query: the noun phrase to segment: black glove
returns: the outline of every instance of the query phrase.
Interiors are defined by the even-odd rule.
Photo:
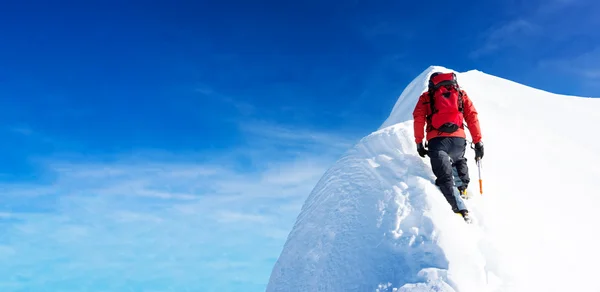
[[[483,142],[479,141],[481,142],[476,143],[474,148],[475,152],[475,159],[476,161],[482,158],[484,154],[484,147]]]
[[[417,143],[417,149],[418,153],[421,157],[425,157],[428,153],[428,150],[426,150],[423,144],[424,143]]]

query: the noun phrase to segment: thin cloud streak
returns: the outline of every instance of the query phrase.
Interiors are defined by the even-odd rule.
[[[321,149],[334,149],[332,150],[348,149],[355,142],[345,137],[338,134],[332,133],[312,131],[304,129],[296,129],[274,124],[257,122],[240,124],[242,131],[249,135],[253,136],[255,140],[267,139],[271,144],[278,145],[282,144],[289,146],[302,146],[306,147],[315,146],[324,147]]]
[[[519,48],[524,49],[537,47],[548,42],[567,41],[570,36],[581,33],[581,29],[575,29],[575,27],[595,27],[594,22],[597,22],[597,17],[593,14],[587,13],[587,11],[595,9],[591,4],[582,1],[570,0],[551,0],[549,1],[539,1],[536,3],[527,3],[535,6],[530,13],[524,13],[510,20],[491,27],[483,34],[479,37],[482,39],[482,45],[471,52],[470,57],[476,59],[503,50],[511,48]],[[561,17],[561,14],[566,12],[577,13],[580,17],[577,23],[565,23],[569,18]],[[578,13],[582,11],[586,13]]]
[[[471,53],[471,58],[477,58],[489,54],[506,47],[513,46],[519,46],[523,39],[533,36],[541,32],[541,28],[535,24],[525,19],[516,19],[489,30],[486,34],[484,45]]]
[[[563,72],[583,77],[583,78],[595,80],[600,80],[600,47],[595,48],[595,49],[567,59],[547,60],[540,62],[540,68],[557,69]]]
[[[580,89],[590,93],[589,97],[600,97],[600,84],[600,47],[569,58],[543,60],[538,63],[538,68],[543,71],[550,70],[554,70],[568,75],[577,78],[580,86]],[[578,94],[583,96],[585,94]]]
[[[307,143],[313,146],[297,152],[302,155],[274,161],[269,154],[259,149],[243,148],[231,150],[238,153],[248,151],[260,165],[250,170],[238,167],[229,152],[208,159],[197,159],[202,154],[160,156],[142,155],[123,156],[100,162],[74,156],[65,160],[47,158],[39,160],[55,179],[50,184],[1,184],[4,204],[0,208],[0,286],[12,289],[37,290],[41,289],[60,290],[71,289],[86,290],[90,287],[104,287],[108,290],[134,289],[142,283],[153,282],[158,290],[220,290],[210,279],[218,276],[233,279],[242,274],[250,286],[264,283],[303,202],[324,172],[341,155],[349,141],[337,135],[300,129],[290,129],[280,125],[263,124],[262,128],[256,125],[248,129],[248,134],[269,139],[281,147],[280,151]],[[104,285],[107,278],[128,280]],[[249,143],[249,148],[261,145]],[[44,272],[32,267],[44,267]]]

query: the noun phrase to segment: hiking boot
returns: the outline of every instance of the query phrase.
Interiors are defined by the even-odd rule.
[[[463,217],[464,221],[470,224],[471,222],[472,224],[472,220],[469,214],[468,210],[462,210],[456,213],[460,215]]]

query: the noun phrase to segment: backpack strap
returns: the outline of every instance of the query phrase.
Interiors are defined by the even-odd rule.
[[[431,111],[430,117],[431,116],[436,113],[436,110],[434,104],[434,96],[433,91],[430,90],[428,94],[429,98],[429,102]]]
[[[464,108],[463,97],[463,90],[459,88],[461,87],[456,86],[459,94],[458,99],[458,108],[459,112],[463,113]]]
[[[434,129],[432,125],[432,117],[433,115],[436,111],[434,104],[433,90],[431,87],[429,91],[428,91],[430,110],[430,114],[426,116],[428,126],[426,131],[428,132]]]

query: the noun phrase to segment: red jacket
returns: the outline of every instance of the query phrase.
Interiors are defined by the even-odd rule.
[[[416,143],[421,143],[425,137],[424,133],[426,128],[427,118],[426,118],[431,112],[431,108],[429,102],[430,98],[428,92],[424,92],[420,97],[413,112],[414,122],[414,134]],[[482,137],[478,118],[478,114],[472,102],[464,90],[462,90],[463,106],[463,115],[470,133],[473,139],[473,143],[477,143],[481,141]],[[463,124],[459,129],[453,133],[444,133],[427,127],[427,134],[426,139],[428,141],[436,137],[459,137],[466,138],[466,135]]]

